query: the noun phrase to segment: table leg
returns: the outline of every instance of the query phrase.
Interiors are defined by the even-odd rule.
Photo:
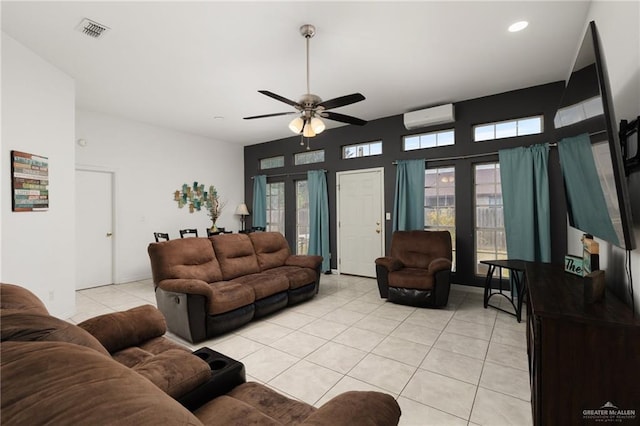
[[[490,292],[492,277],[495,269],[495,265],[489,265],[489,267],[485,281],[484,296],[484,306],[485,310],[488,306],[488,303]]]

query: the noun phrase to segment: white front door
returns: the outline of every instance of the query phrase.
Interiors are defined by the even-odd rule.
[[[340,273],[371,277],[375,277],[375,259],[384,255],[384,204],[383,195],[384,191],[383,168],[361,170],[337,173],[338,213],[338,267]]]
[[[113,173],[109,172],[82,170],[76,170],[76,289],[81,289],[113,284]]]

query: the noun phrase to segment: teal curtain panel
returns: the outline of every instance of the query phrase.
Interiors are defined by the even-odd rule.
[[[264,227],[266,230],[266,175],[259,175],[254,177],[253,200],[253,205],[252,226],[257,227]]]
[[[394,200],[393,231],[412,230],[424,230],[424,195],[425,161],[421,159],[415,160],[399,160],[397,163],[395,196]]]
[[[551,262],[550,210],[548,170],[548,160],[549,144],[543,144],[529,147],[521,147],[499,151],[499,157],[503,204],[503,210],[508,258],[530,261]]]
[[[558,144],[559,154],[562,172],[565,183],[567,201],[573,224],[577,228],[617,245],[620,245],[619,239],[609,215],[607,206],[598,175],[589,136],[587,133],[563,139]]]
[[[326,172],[323,170],[313,170],[307,172],[308,179],[309,205],[309,241],[308,254],[313,255],[321,255],[323,259],[321,271],[325,272],[330,270],[329,224],[328,195],[326,177]]]

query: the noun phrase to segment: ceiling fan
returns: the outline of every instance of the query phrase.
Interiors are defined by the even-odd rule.
[[[270,91],[264,90],[259,90],[258,92],[294,107],[297,111],[274,113],[248,117],[244,117],[245,120],[287,115],[300,114],[290,122],[289,127],[294,133],[302,135],[308,138],[313,137],[325,130],[325,125],[321,118],[325,118],[331,120],[360,126],[365,125],[367,121],[348,115],[332,112],[328,110],[352,104],[366,99],[361,93],[355,93],[339,97],[324,101],[318,96],[310,92],[309,85],[309,40],[314,36],[316,31],[313,25],[307,24],[300,27],[300,33],[306,40],[306,71],[307,93],[302,96],[298,102],[293,101]]]

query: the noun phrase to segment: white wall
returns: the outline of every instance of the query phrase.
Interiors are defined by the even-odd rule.
[[[640,21],[640,2],[606,1],[594,1],[591,6],[586,22],[595,21],[601,41],[610,81],[615,113],[618,122],[622,119],[632,120],[640,114],[640,29],[638,25]],[[601,241],[601,268],[606,270],[608,280],[626,281],[624,260],[626,252]],[[640,247],[640,172],[636,172],[628,178],[630,197],[632,201],[632,209],[636,246]],[[632,275],[635,289],[634,294],[636,312],[640,312],[640,248],[631,252]],[[578,252],[576,245],[579,244],[580,232],[570,230],[568,237],[570,252]]]
[[[1,281],[21,285],[31,290],[44,301],[51,314],[61,317],[72,315],[75,309],[75,177],[74,168],[75,162],[74,141],[75,85],[74,80],[7,35],[2,32],[2,128],[0,176],[1,184],[1,277]],[[48,212],[12,212],[9,158],[12,149],[49,157],[50,205]]]
[[[185,228],[198,228],[200,236],[206,236],[205,228],[211,227],[211,221],[204,210],[190,214],[187,207],[180,209],[173,199],[173,193],[185,183],[190,184],[196,181],[207,186],[214,185],[227,204],[217,225],[237,232],[240,227],[240,220],[234,213],[236,206],[244,201],[243,146],[227,143],[99,113],[77,109],[76,114],[76,139],[83,139],[87,142],[85,148],[76,144],[76,165],[96,167],[114,171],[116,176],[114,241],[115,247],[115,283],[121,283],[151,277],[147,247],[153,239],[153,232],[168,232],[171,238],[179,238],[178,230]]]

